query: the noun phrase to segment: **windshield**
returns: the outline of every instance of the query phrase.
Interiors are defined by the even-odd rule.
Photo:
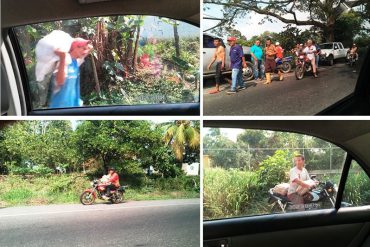
[[[323,43],[325,44],[321,44],[319,45],[321,49],[333,49],[333,44],[331,43]]]

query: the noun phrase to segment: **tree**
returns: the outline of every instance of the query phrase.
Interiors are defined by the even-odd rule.
[[[244,0],[204,0],[206,8],[211,4],[223,6],[224,23],[223,28],[229,28],[237,18],[245,17],[248,13],[252,12],[266,16],[262,21],[273,21],[275,19],[287,24],[293,24],[299,26],[309,25],[319,28],[324,32],[326,41],[334,41],[334,30],[336,22],[343,12],[347,11],[349,7],[352,8],[362,5],[368,6],[369,4],[367,0],[352,1],[348,0],[324,0],[326,1],[316,0],[305,1],[303,0],[272,0],[268,1]],[[298,19],[296,12],[302,12],[307,14],[308,18],[304,20]]]
[[[181,162],[184,156],[186,147],[188,147],[193,150],[199,149],[200,141],[199,128],[194,127],[192,122],[187,120],[177,120],[170,124],[165,126],[166,130],[163,139],[166,144],[171,146],[177,160]]]

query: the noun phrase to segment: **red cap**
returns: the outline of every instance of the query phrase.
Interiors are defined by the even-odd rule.
[[[227,41],[236,41],[237,40],[236,37],[232,36],[230,37],[229,38],[228,36]]]
[[[88,40],[81,38],[75,38],[71,45],[70,51],[71,50],[72,50],[77,47],[83,47],[92,42],[89,40]]]

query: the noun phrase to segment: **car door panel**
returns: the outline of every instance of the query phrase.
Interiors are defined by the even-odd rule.
[[[145,115],[148,116],[157,115],[167,116],[180,115],[184,115],[195,116],[200,114],[200,103],[183,103],[181,104],[168,104],[146,105],[122,106],[104,106],[90,107],[68,108],[37,110],[31,111],[28,115],[40,116],[55,115],[67,115],[71,116],[86,115],[106,115],[104,116],[112,115],[137,116],[141,116]]]
[[[333,209],[312,211],[308,211],[303,213],[293,213],[268,215],[209,221],[204,222],[204,234],[205,246],[218,246],[216,244],[226,240],[228,246],[267,246],[272,243],[276,246],[287,246],[288,235],[293,243],[299,240],[299,246],[324,246],[324,243],[330,244],[329,246],[362,246],[360,245],[349,245],[352,243],[363,243],[370,233],[370,206],[354,208],[342,208],[337,211]],[[336,236],[335,240],[332,236]]]

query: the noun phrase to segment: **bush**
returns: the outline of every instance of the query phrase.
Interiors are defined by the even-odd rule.
[[[259,184],[266,189],[270,188],[281,182],[285,182],[289,179],[287,175],[291,166],[291,158],[290,160],[291,155],[288,151],[284,150],[277,150],[273,156],[271,156],[260,163],[260,167],[257,172],[258,176]]]
[[[256,173],[234,169],[227,170],[219,168],[204,169],[203,192],[203,202],[204,218],[209,219],[229,217],[248,214],[248,208],[252,207],[256,198],[259,197],[259,188]],[[254,213],[258,213],[257,209]]]
[[[363,171],[359,172],[350,172],[348,176],[343,196],[343,201],[353,204],[353,206],[357,206],[370,205],[370,180],[366,173]]]

